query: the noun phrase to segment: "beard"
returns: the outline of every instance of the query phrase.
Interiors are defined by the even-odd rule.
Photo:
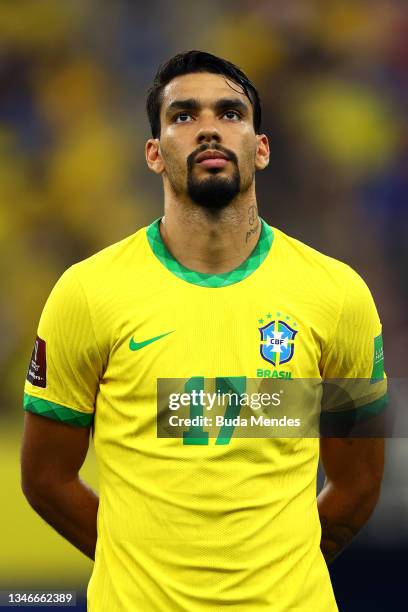
[[[241,179],[236,155],[231,151],[227,151],[219,146],[216,146],[211,149],[223,151],[234,166],[234,170],[231,177],[220,176],[220,171],[216,168],[208,170],[209,176],[199,180],[194,173],[194,165],[197,154],[208,149],[207,147],[194,152],[187,157],[187,194],[194,203],[212,212],[218,211],[224,208],[240,193],[241,183]]]

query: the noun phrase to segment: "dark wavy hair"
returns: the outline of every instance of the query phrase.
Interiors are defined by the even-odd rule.
[[[258,91],[241,69],[232,63],[209,53],[197,50],[192,50],[184,53],[177,54],[159,67],[147,95],[146,108],[153,138],[160,138],[160,114],[163,89],[170,81],[179,76],[191,73],[206,72],[223,75],[240,86],[250,101],[253,108],[253,121],[255,132],[259,135],[261,127],[261,105]]]

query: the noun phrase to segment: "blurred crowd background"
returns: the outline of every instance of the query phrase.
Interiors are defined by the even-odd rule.
[[[146,92],[159,64],[178,52],[196,48],[218,54],[238,64],[258,86],[263,104],[263,129],[271,139],[271,167],[257,177],[259,213],[272,225],[330,255],[349,263],[362,275],[372,290],[383,324],[386,369],[389,377],[407,376],[408,304],[408,125],[408,6],[404,0],[230,0],[193,3],[186,0],[154,0],[148,4],[127,0],[104,3],[91,0],[60,2],[49,0],[0,1],[0,360],[2,376],[0,395],[0,462],[6,497],[0,511],[2,525],[7,527],[0,558],[0,587],[54,581],[84,588],[92,565],[34,516],[19,491],[18,457],[22,418],[22,388],[40,313],[53,284],[67,266],[132,233],[162,214],[161,182],[148,172],[144,160],[144,141],[150,136],[144,108]],[[408,478],[404,472],[408,463],[408,441],[393,439],[388,442],[388,461],[382,499],[370,523],[350,549],[333,565],[333,578],[340,598],[348,595],[346,610],[383,609],[381,596],[393,600],[392,610],[401,610],[396,576],[408,549]],[[97,487],[96,468],[91,454],[85,470]]]

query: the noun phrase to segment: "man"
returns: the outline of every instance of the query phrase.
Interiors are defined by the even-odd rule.
[[[295,609],[326,612],[337,609],[326,565],[366,522],[378,499],[383,467],[383,445],[380,440],[327,438],[320,441],[320,454],[327,480],[316,504],[316,475],[319,453],[318,437],[235,437],[232,427],[212,438],[205,426],[192,425],[177,437],[159,435],[160,389],[181,380],[187,393],[211,389],[243,392],[249,380],[372,378],[369,391],[356,399],[354,410],[360,418],[381,410],[386,399],[381,349],[381,326],[370,292],[359,276],[346,265],[321,254],[272,227],[258,216],[254,174],[269,164],[268,138],[260,132],[261,113],[258,92],[241,70],[229,62],[198,50],[175,56],[159,69],[146,103],[153,136],[146,143],[147,166],[163,179],[165,216],[127,238],[65,271],[52,292],[41,317],[25,390],[25,428],[22,456],[23,490],[32,507],[62,535],[96,562],[87,592],[90,611],[260,610],[283,611]],[[91,425],[100,471],[100,499],[77,476],[86,455]],[[377,352],[373,378],[374,346]]]

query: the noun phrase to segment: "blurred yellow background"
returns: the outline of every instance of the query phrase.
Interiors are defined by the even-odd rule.
[[[403,2],[351,0],[235,1],[196,3],[159,0],[143,8],[132,0],[104,3],[88,0],[74,0],[64,3],[51,0],[24,0],[0,3],[0,359],[2,378],[0,394],[0,477],[2,482],[0,588],[30,584],[70,584],[85,588],[93,564],[62,539],[30,509],[21,492],[19,482],[19,451],[23,419],[22,404],[23,384],[41,309],[58,276],[71,264],[132,233],[161,215],[162,202],[160,182],[148,173],[144,160],[144,143],[149,134],[144,108],[146,92],[159,64],[178,52],[196,48],[219,54],[236,63],[257,83],[263,103],[264,129],[270,138],[272,155],[269,169],[257,178],[259,209],[265,220],[318,249],[349,263],[363,276],[371,288],[383,322],[387,375],[406,376],[406,350],[408,335],[408,219],[407,190],[408,12]],[[84,479],[97,488],[95,457],[90,453],[83,471]],[[386,499],[378,514],[377,529],[390,515]],[[400,501],[400,512],[406,511],[406,502]]]

